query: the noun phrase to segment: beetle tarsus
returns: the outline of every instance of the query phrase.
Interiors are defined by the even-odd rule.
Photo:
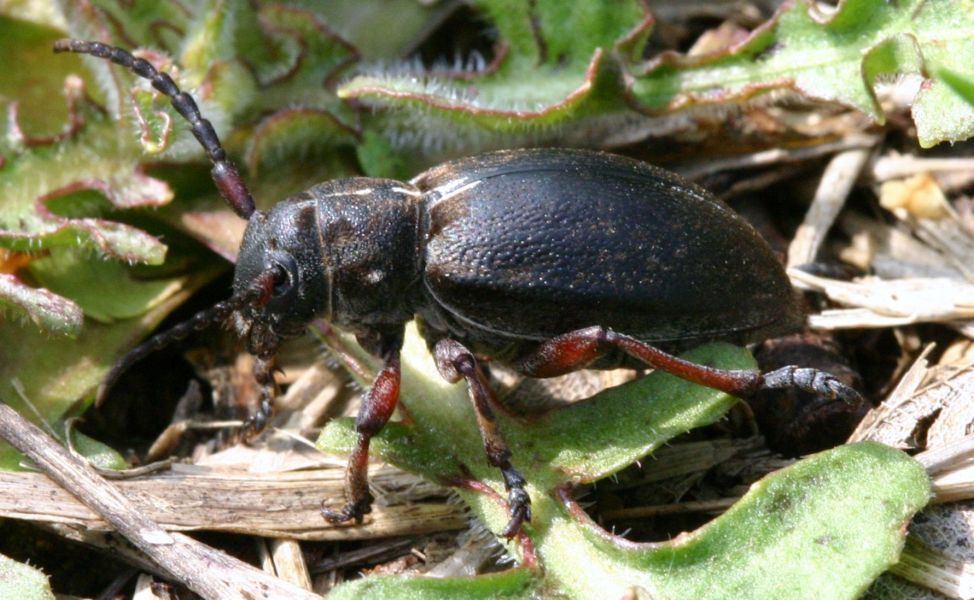
[[[330,523],[339,524],[353,520],[358,524],[362,523],[365,514],[370,514],[373,497],[369,491],[368,478],[368,450],[370,443],[371,435],[360,432],[358,440],[350,455],[345,474],[345,493],[347,500],[346,504],[338,511],[330,510],[323,501],[321,507],[322,516]],[[372,395],[371,389],[366,399]]]
[[[862,396],[854,389],[844,384],[835,375],[816,369],[791,365],[763,374],[760,389],[770,389],[793,388],[819,395],[831,400],[840,400],[852,403],[862,402]]]

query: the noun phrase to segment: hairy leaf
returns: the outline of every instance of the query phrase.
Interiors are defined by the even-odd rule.
[[[54,600],[55,596],[51,591],[48,579],[39,569],[18,562],[0,554],[0,597],[9,598],[17,598],[23,600]]]
[[[484,599],[529,598],[537,597],[535,573],[527,569],[521,568],[474,577],[427,578],[404,576],[386,576],[370,577],[337,587],[328,597],[333,600],[367,598],[379,598],[421,600],[457,599],[470,600]]]
[[[434,157],[455,145],[493,147],[502,139],[506,144],[556,140],[593,145],[616,139],[620,128],[649,127],[661,132],[680,125],[656,123],[651,120],[702,107],[725,108],[773,90],[785,90],[854,107],[881,123],[886,119],[876,97],[876,84],[910,73],[926,78],[912,105],[921,145],[963,140],[974,134],[974,108],[933,68],[940,66],[961,77],[971,77],[974,63],[974,3],[970,0],[912,0],[901,4],[880,0],[844,0],[830,14],[804,0],[785,2],[774,17],[739,42],[688,55],[667,51],[642,64],[639,53],[652,22],[639,2],[569,3],[547,0],[529,3],[483,0],[475,4],[495,23],[504,51],[494,66],[448,72],[386,69],[354,78],[338,89],[341,96],[390,110],[376,116],[374,125],[397,147],[419,147]]]
[[[83,314],[81,308],[75,303],[48,290],[27,285],[11,274],[0,274],[0,313],[6,318],[15,317],[15,321],[31,320],[39,327],[51,333],[69,336],[76,336],[82,325]]]

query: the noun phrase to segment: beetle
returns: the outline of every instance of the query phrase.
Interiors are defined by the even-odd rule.
[[[224,200],[248,223],[239,252],[231,297],[135,348],[114,367],[99,395],[133,362],[195,330],[230,319],[255,358],[255,375],[262,388],[260,407],[248,424],[256,432],[266,424],[274,394],[272,362],[281,340],[301,334],[312,320],[322,318],[355,334],[362,347],[383,360],[383,367],[366,393],[356,422],[357,440],[346,469],[346,504],[337,511],[322,509],[329,522],[361,521],[371,506],[366,467],[370,441],[390,419],[398,401],[404,324],[416,317],[441,375],[450,382],[466,381],[489,463],[501,471],[508,494],[510,521],[501,535],[514,536],[531,517],[529,496],[494,416],[495,396],[476,356],[488,356],[529,377],[550,377],[582,368],[646,365],[740,397],[762,389],[794,387],[834,399],[859,400],[858,393],[826,372],[791,366],[764,373],[757,370],[722,370],[673,357],[673,351],[714,340],[748,343],[801,328],[803,319],[796,295],[772,250],[749,224],[706,191],[672,173],[632,159],[593,151],[544,149],[501,151],[439,164],[408,182],[363,177],[327,181],[282,201],[268,211],[258,211],[244,181],[227,158],[218,138],[190,95],[180,90],[168,75],[122,49],[95,42],[59,40],[54,50],[89,54],[118,63],[151,82],[186,120],[212,163],[212,177]]]

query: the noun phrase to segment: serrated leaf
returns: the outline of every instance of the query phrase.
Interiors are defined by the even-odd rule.
[[[77,335],[74,339],[53,338],[18,319],[0,321],[0,398],[26,415],[54,423],[73,411],[83,411],[93,391],[123,349],[132,345],[201,284],[214,276],[216,269],[178,249],[167,268],[142,273],[136,278],[126,263],[162,264],[167,249],[159,240],[135,227],[102,218],[99,213],[112,210],[159,206],[173,197],[168,184],[142,172],[143,158],[133,120],[117,120],[89,96],[83,82],[73,75],[65,78],[63,68],[76,69],[81,64],[77,56],[53,54],[50,41],[64,33],[43,31],[27,36],[30,27],[14,21],[0,21],[0,25],[18,31],[15,36],[0,32],[0,39],[24,41],[17,51],[35,77],[33,85],[47,92],[46,103],[62,114],[60,124],[35,120],[31,111],[23,121],[15,109],[0,146],[5,161],[0,176],[0,246],[22,251],[25,260],[15,268],[20,276],[49,289],[30,292],[43,301],[48,294],[58,294],[45,304],[35,304],[29,316],[46,323],[63,307],[72,318],[49,324]],[[107,27],[91,6],[72,3],[70,24],[80,32]],[[116,72],[96,61],[89,63],[104,68],[101,93],[108,98],[127,98]],[[20,456],[5,445],[0,450],[0,467],[17,468]],[[0,85],[9,98],[21,98],[20,90],[12,89],[6,75],[18,69],[0,69]],[[192,275],[172,272],[189,264],[203,267]],[[79,308],[103,322],[80,321]],[[67,97],[67,111],[55,92],[63,89]]]
[[[475,5],[491,18],[503,44],[495,64],[488,66],[480,64],[447,65],[429,72],[409,67],[390,68],[383,72],[361,74],[340,86],[338,96],[371,106],[391,108],[372,118],[370,125],[401,149],[418,147],[433,155],[452,151],[530,144],[572,131],[580,144],[593,143],[589,133],[611,129],[613,120],[624,114],[637,117],[628,107],[619,59],[629,60],[640,54],[652,24],[644,3],[637,1],[570,3],[548,0],[528,3],[504,0],[482,0]],[[365,169],[371,173],[381,172],[378,167],[366,164]]]
[[[152,0],[133,0],[123,3],[116,2],[112,0],[93,0],[86,6],[75,6],[79,3],[68,1],[58,2],[68,17],[69,26],[75,28],[84,27],[85,32],[99,32],[112,39],[127,40],[136,40],[139,47],[153,47],[171,52],[177,51],[181,42],[183,32],[190,26],[190,20],[193,14],[187,8],[192,5],[163,2]],[[84,39],[97,39],[89,36]]]
[[[703,57],[680,57],[669,53],[656,60],[636,79],[632,94],[647,110],[658,111],[745,98],[771,89],[792,88],[810,96],[840,102],[857,108],[881,123],[885,118],[873,92],[877,78],[909,73],[925,73],[928,62],[938,63],[949,55],[950,65],[967,73],[974,63],[974,4],[969,0],[917,0],[901,3],[888,3],[882,0],[845,0],[828,16],[806,2],[796,1],[783,5],[774,18],[733,49]],[[970,114],[956,104],[947,85],[930,79],[914,101],[913,113],[923,145],[966,139],[973,133]]]
[[[58,247],[71,247],[100,253],[122,261],[160,264],[166,248],[153,237],[132,227],[98,218],[66,217],[51,211],[50,204],[83,190],[92,190],[102,193],[114,207],[157,206],[170,200],[171,192],[165,183],[142,174],[137,161],[129,155],[131,148],[119,143],[115,125],[83,99],[83,87],[72,92],[73,84],[69,84],[68,90],[79,103],[85,103],[86,110],[75,104],[75,113],[86,125],[64,139],[38,145],[22,136],[24,148],[2,148],[7,162],[0,175],[0,247],[26,252]]]
[[[27,120],[11,119],[7,135],[0,139],[0,246],[21,251],[27,258],[15,271],[33,285],[45,285],[49,290],[14,288],[17,300],[31,294],[39,301],[50,291],[70,298],[65,307],[81,308],[90,317],[73,341],[54,340],[17,320],[0,321],[0,400],[50,422],[84,409],[110,365],[185,297],[222,268],[198,257],[199,248],[171,248],[170,260],[163,268],[136,271],[116,261],[161,264],[167,246],[135,227],[103,218],[100,213],[112,210],[114,216],[165,230],[155,218],[115,211],[142,206],[159,206],[173,197],[169,182],[180,189],[180,205],[154,214],[184,229],[212,229],[212,220],[196,212],[184,219],[184,210],[216,197],[202,150],[170,103],[144,80],[103,60],[69,54],[52,54],[51,41],[64,35],[0,18],[0,25],[16,33],[8,36],[0,28],[0,44],[19,44],[16,55],[32,71],[31,89],[43,89],[47,105],[62,87],[68,95],[68,109],[54,122],[44,116],[59,110],[29,111]],[[252,119],[265,111],[253,105],[255,81],[247,52],[260,52],[262,38],[248,41],[241,32],[256,31],[257,8],[218,0],[186,3],[175,10],[136,0],[121,12],[116,4],[63,3],[70,36],[133,47],[132,37],[151,31],[140,54],[194,95],[204,116],[221,132],[231,129],[231,120],[244,112]],[[255,191],[272,190],[268,198],[277,201],[279,188],[293,189],[324,168],[340,172],[349,168],[325,157],[316,157],[314,168],[293,160]],[[330,56],[300,57],[308,84],[324,67],[334,70],[346,47]],[[156,164],[152,171],[166,177],[166,182],[141,171],[148,153],[171,160],[192,157],[203,165],[201,169]],[[18,68],[0,71],[0,89],[8,99],[20,97]],[[65,75],[65,71],[94,73],[98,88],[89,96],[81,78]],[[36,310],[30,316],[41,321],[55,317],[49,305],[19,302]],[[0,454],[0,465],[14,467],[19,457],[4,447]],[[296,103],[302,88],[292,85],[293,98],[284,93],[277,98],[287,107]],[[233,232],[219,237],[226,253],[233,250]],[[313,93],[337,102],[318,80]],[[51,327],[79,327],[78,311],[73,322],[51,322]],[[166,231],[167,244],[181,239],[177,232]],[[234,134],[224,136],[229,153],[233,151]],[[242,135],[249,135],[252,122],[243,124]]]
[[[247,141],[246,160],[252,173],[262,164],[273,167],[293,158],[319,155],[339,145],[353,142],[357,137],[357,120],[353,111],[338,99],[332,90],[340,75],[359,59],[356,50],[335,32],[310,8],[269,4],[262,7],[257,16],[261,31],[278,51],[257,64],[262,90],[255,100],[254,110],[272,113],[263,118]]]
[[[350,142],[355,136],[355,132],[328,110],[301,107],[284,109],[262,120],[249,141],[245,160],[251,173],[256,174],[261,165],[276,169],[278,165],[295,156],[310,156],[324,154],[333,149],[337,144]]]
[[[172,194],[165,182],[143,175],[131,145],[100,106],[88,98],[84,84],[75,77],[64,78],[61,68],[45,69],[44,64],[56,62],[48,42],[57,34],[5,19],[0,26],[16,32],[9,37],[16,51],[35,73],[34,85],[47,91],[50,105],[50,89],[63,89],[68,102],[54,100],[53,114],[63,114],[60,125],[31,115],[41,115],[32,106],[26,120],[21,121],[18,101],[9,101],[6,134],[0,142],[3,165],[0,174],[0,247],[24,253],[49,252],[56,254],[73,253],[77,256],[101,255],[126,262],[162,263],[166,247],[154,237],[134,227],[93,216],[107,205],[117,208],[156,206],[168,201]],[[3,295],[9,314],[24,314],[47,331],[75,336],[81,324],[77,302],[55,295],[57,290],[28,288],[21,279],[5,278]],[[21,97],[20,90],[11,88],[17,83],[16,69],[4,69],[0,75],[0,88],[15,98]],[[45,78],[48,73],[59,78],[55,80]]]
[[[291,100],[312,108],[336,108],[338,103],[327,88],[347,67],[358,60],[357,51],[311,10],[278,4],[267,4],[261,8],[257,18],[265,34],[277,43],[286,59],[277,68],[285,65],[287,70],[278,72],[260,81],[270,95],[261,97],[261,102],[274,106],[280,106],[281,102],[275,102],[276,97],[287,94]]]

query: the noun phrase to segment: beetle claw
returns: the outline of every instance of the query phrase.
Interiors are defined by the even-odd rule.
[[[364,500],[356,502],[348,502],[338,511],[333,511],[327,507],[325,501],[322,501],[320,510],[325,520],[332,524],[339,524],[354,520],[356,524],[361,524],[365,514],[371,513],[371,497]]]
[[[520,531],[523,524],[530,521],[532,516],[530,505],[530,499],[526,491],[522,488],[510,489],[509,496],[509,506],[511,514],[511,518],[500,535],[508,539],[515,537]]]

